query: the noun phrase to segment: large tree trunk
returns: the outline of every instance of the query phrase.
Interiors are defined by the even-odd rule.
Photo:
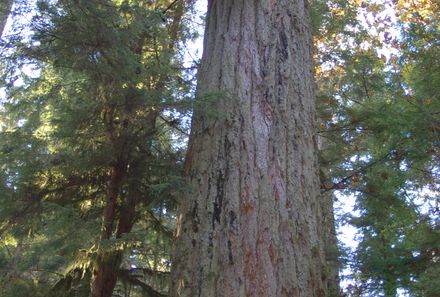
[[[272,0],[260,1],[238,0],[210,0],[209,4],[205,40],[205,50],[199,75],[198,98],[217,96],[218,100],[210,104],[211,111],[196,110],[187,161],[187,166],[191,192],[182,200],[173,263],[171,296],[193,297],[278,296],[328,296],[323,273],[324,259],[321,208],[319,198],[314,129],[315,116],[311,49],[312,45],[308,3],[301,0]]]

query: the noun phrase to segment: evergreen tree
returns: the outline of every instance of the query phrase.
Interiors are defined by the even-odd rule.
[[[269,101],[275,93],[268,90],[262,102],[255,87],[268,84],[273,78],[292,83],[292,77],[283,76],[284,66],[272,67],[273,57],[284,57],[284,43],[290,51],[296,46],[279,32],[293,33],[286,27],[289,22],[279,21],[267,42],[264,29],[247,36],[262,24],[262,12],[275,13],[273,9],[249,9],[251,4],[240,1],[247,9],[231,9],[231,21],[243,10],[243,29],[214,34],[238,24],[215,23],[213,14],[220,18],[227,1],[213,2],[208,20],[207,52],[200,75],[198,99],[191,103],[192,86],[183,70],[179,48],[190,35],[186,16],[191,7],[191,2],[158,0],[38,1],[36,7],[27,1],[14,0],[14,11],[10,12],[12,1],[2,1],[0,8],[0,24],[2,31],[8,14],[14,19],[13,30],[1,39],[2,94],[7,92],[0,105],[0,296],[111,296],[164,296],[168,290],[169,252],[176,217],[174,211],[177,197],[183,196],[182,204],[189,209],[179,230],[178,255],[189,243],[191,251],[182,262],[176,261],[177,273],[183,280],[191,265],[197,275],[197,290],[208,292],[214,282],[223,294],[242,269],[252,266],[253,253],[245,264],[237,260],[251,241],[242,240],[233,227],[252,215],[252,203],[247,204],[248,217],[235,208],[237,201],[229,198],[237,187],[228,186],[236,180],[249,187],[234,196],[243,198],[258,183],[258,197],[269,197],[271,186],[282,196],[283,184],[268,184],[268,180],[279,178],[276,170],[254,183],[246,173],[260,171],[260,163],[237,167],[248,160],[233,150],[238,147],[262,153],[261,147],[250,144],[264,142],[264,135],[250,127],[260,122],[271,123],[270,113],[284,114],[282,88],[275,88],[281,101]],[[405,289],[412,296],[438,296],[439,292],[439,159],[439,11],[438,3],[430,0],[388,1],[314,0],[312,4],[315,51],[315,74],[319,114],[318,137],[322,194],[314,208],[320,217],[319,245],[303,249],[307,260],[307,251],[316,252],[322,264],[322,287],[329,287],[329,294],[338,295],[336,257],[353,272],[348,278],[351,284],[344,292],[350,296],[396,296],[399,289]],[[339,224],[350,224],[358,228],[359,247],[340,256],[334,245],[332,202],[342,195],[356,200],[355,211],[339,218]],[[191,105],[196,107],[192,145],[188,155],[186,170],[193,182],[186,188],[182,179],[187,123]],[[273,288],[277,282],[301,278],[301,272],[292,277],[289,272],[303,270],[285,268],[289,271],[267,281],[257,275],[246,288]],[[260,226],[282,226],[298,235],[303,233],[294,219],[271,224],[272,215],[257,217]],[[276,247],[300,244],[281,244],[279,238],[268,244],[265,237],[258,237],[256,253],[264,259],[264,250],[281,253]],[[269,43],[267,60],[258,61],[258,45]],[[190,196],[196,188],[209,193],[210,203]],[[247,85],[249,81],[259,81],[258,71],[251,67],[257,59],[266,81]],[[288,20],[293,8],[273,17],[277,20]],[[255,117],[249,120],[243,106],[264,106],[250,110]],[[182,234],[192,230],[196,241],[183,240]],[[228,42],[210,39],[234,33]],[[210,174],[198,173],[204,164],[213,169]],[[234,167],[246,178],[233,178]],[[286,170],[290,183],[298,174]],[[291,129],[295,113],[284,123]],[[267,260],[259,273],[273,266]],[[275,153],[284,146],[278,137]],[[197,173],[208,188],[198,185]],[[210,259],[213,264],[208,273],[205,263]],[[242,36],[243,47],[233,47]],[[195,267],[191,257],[199,257]],[[222,278],[225,269],[232,272]],[[254,101],[245,99],[251,93]],[[295,56],[287,50],[287,58]]]
[[[181,61],[176,46],[187,36],[182,19],[190,4],[162,1],[61,1],[39,1],[29,28],[29,37],[11,40],[4,52],[7,63],[4,73],[7,98],[3,104],[2,117],[0,162],[2,169],[1,185],[3,260],[9,268],[3,279],[2,292],[6,295],[25,294],[23,290],[57,296],[63,292],[74,295],[111,296],[118,278],[157,297],[167,290],[162,277],[168,270],[167,256],[156,252],[170,245],[174,199],[182,185],[180,177],[183,154],[173,139],[185,137],[185,121],[180,117],[189,110],[186,99],[190,86],[183,77]],[[139,259],[144,259],[141,270]]]
[[[437,7],[432,1],[403,1],[380,3],[363,1],[350,3],[338,1],[328,7],[331,16],[325,15],[323,28],[329,31],[318,43],[319,67],[317,73],[320,104],[320,134],[326,144],[322,157],[321,171],[326,168],[328,179],[322,185],[323,191],[336,190],[356,198],[356,209],[360,215],[347,214],[344,219],[359,228],[360,246],[348,260],[355,273],[353,277],[358,284],[349,291],[354,296],[377,295],[396,296],[398,288],[404,288],[417,295],[417,289],[424,287],[425,292],[435,292],[436,281],[425,282],[424,273],[432,274],[435,261],[427,254],[436,255],[438,224],[435,195],[426,195],[424,206],[419,205],[421,201],[420,193],[437,190],[438,181],[437,132],[433,126],[438,120],[435,85],[436,65],[432,55],[436,43],[435,22]],[[393,54],[389,58],[379,55],[378,49],[389,48]],[[389,12],[394,10],[399,15],[397,21]],[[396,28],[402,28],[400,35],[395,34]],[[431,205],[427,211],[422,211],[427,205]],[[422,76],[418,70],[425,68]],[[428,35],[429,43],[423,42]],[[365,20],[360,22],[364,14]]]

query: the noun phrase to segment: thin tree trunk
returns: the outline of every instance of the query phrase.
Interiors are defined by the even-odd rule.
[[[145,170],[148,160],[143,159],[138,161],[137,159],[130,162],[119,160],[113,169],[109,190],[108,198],[104,210],[103,228],[100,240],[109,240],[113,234],[118,238],[131,231],[136,219],[136,207],[140,200],[140,184],[137,177],[142,175],[141,171]],[[121,250],[101,250],[97,256],[94,274],[91,289],[91,297],[111,297],[117,281],[119,269],[122,261],[123,253]],[[155,111],[151,111],[148,116],[145,123],[151,134],[155,133],[157,118],[159,114]],[[127,194],[121,197],[121,202],[117,201],[124,183],[125,183],[128,176],[133,177],[128,181]],[[130,159],[130,152],[125,152],[125,158]],[[144,141],[151,141],[149,138]],[[113,225],[117,222],[117,226]]]
[[[324,235],[325,247],[325,254],[327,265],[325,282],[327,282],[328,294],[331,297],[340,296],[340,289],[339,282],[340,284],[339,271],[340,267],[339,258],[339,251],[336,230],[336,225],[334,213],[334,196],[332,191],[323,190],[325,191],[321,193],[321,199],[323,223],[322,223]],[[319,166],[320,178],[320,184],[324,186],[329,179],[328,169],[326,165],[328,161],[322,158]],[[318,150],[322,152],[327,148],[328,144],[326,138],[318,136]]]
[[[187,161],[187,173],[192,190],[181,202],[173,262],[171,296],[175,297],[296,296],[310,297],[327,295],[323,272],[324,260],[322,221],[318,189],[317,165],[314,135],[315,116],[311,49],[312,45],[308,3],[301,0],[246,1],[242,0],[209,0],[204,54],[199,75],[198,98],[218,96],[209,113],[196,109]]]
[[[114,168],[108,197],[104,211],[104,218],[103,231],[101,236],[101,240],[106,240],[110,239],[115,229],[114,223],[118,223],[116,229],[115,235],[118,239],[124,234],[131,232],[136,219],[136,207],[140,199],[139,189],[140,185],[135,178],[142,175],[139,171],[144,170],[146,166],[142,167],[148,160],[132,160],[129,165],[123,164],[124,172]],[[118,278],[118,272],[122,261],[123,251],[102,251],[97,257],[97,261],[91,288],[91,297],[111,297]],[[170,38],[167,47],[169,54],[169,59],[171,59],[178,39],[181,28],[181,21],[187,4],[180,1],[173,6],[172,21],[169,28],[169,34]],[[144,124],[150,133],[149,136],[153,137],[156,131],[156,123],[159,115],[159,111],[151,110],[148,115]],[[117,200],[126,175],[134,178],[128,185],[128,194],[120,199],[122,200],[118,205]],[[156,90],[159,92],[164,91],[169,76],[163,75],[160,76],[156,85]],[[115,139],[111,126],[109,129],[110,138],[115,142],[122,141],[119,139]],[[129,118],[134,117],[132,109],[128,108]],[[125,152],[125,158],[129,159],[130,152]],[[151,138],[146,137],[145,141],[152,143]],[[118,209],[119,217],[115,217]],[[128,99],[127,105],[131,105]],[[143,46],[140,41],[139,47]]]
[[[117,274],[122,258],[122,253],[119,251],[104,251],[99,250],[97,255],[95,267],[93,273],[90,296],[93,297],[111,297],[117,280]],[[126,165],[123,161],[119,161],[113,168],[109,188],[109,192],[104,210],[103,221],[103,227],[100,242],[110,239],[113,233],[113,226],[116,218],[117,200],[119,196],[123,180],[126,174]]]
[[[325,243],[325,253],[327,265],[325,281],[327,282],[329,297],[335,297],[340,296],[339,275],[339,271],[340,265],[338,257],[339,257],[339,253],[337,241],[335,221],[334,215],[333,198],[333,194],[327,192],[322,194],[323,216],[324,241]]]

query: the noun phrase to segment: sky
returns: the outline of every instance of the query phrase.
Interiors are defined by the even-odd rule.
[[[192,41],[185,45],[186,52],[185,53],[186,66],[192,66],[195,60],[197,60],[201,57],[203,45],[203,28],[201,18],[195,18],[194,24],[200,31],[200,37]],[[337,227],[338,239],[344,246],[349,247],[353,250],[355,249],[358,243],[356,239],[357,228],[347,224],[343,225],[339,223]],[[335,205],[336,213],[336,217],[339,218],[347,213],[356,214],[355,207],[355,197],[352,195],[344,195],[336,193],[337,201]],[[207,6],[207,0],[197,0],[195,4],[195,8],[199,16],[203,16],[205,14]],[[367,27],[369,22],[372,22],[371,15],[359,13],[359,20]],[[388,60],[392,54],[396,54],[392,49],[384,48],[378,50],[378,55],[384,55]],[[8,34],[11,28],[11,20],[8,21],[5,27],[5,34]],[[0,88],[0,105],[1,103],[1,99],[5,97],[4,89]],[[349,281],[343,281],[341,285],[345,288],[349,283]],[[351,273],[346,269],[342,271],[342,275]],[[391,10],[383,12],[390,15],[394,15]],[[402,291],[400,296],[406,296]],[[397,30],[396,32],[392,32],[392,34],[398,34]],[[23,17],[25,19],[30,17]]]

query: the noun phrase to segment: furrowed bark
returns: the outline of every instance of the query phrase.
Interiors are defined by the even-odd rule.
[[[311,26],[308,11],[308,3],[301,0],[246,1],[242,0],[213,0],[208,2],[208,12],[203,57],[199,75],[198,98],[217,96],[209,112],[196,109],[186,167],[191,190],[181,202],[173,262],[171,293],[172,297],[299,296],[303,297],[328,296],[324,271],[325,261],[323,246],[322,207],[319,201],[316,148],[314,134],[315,112],[313,87]]]

